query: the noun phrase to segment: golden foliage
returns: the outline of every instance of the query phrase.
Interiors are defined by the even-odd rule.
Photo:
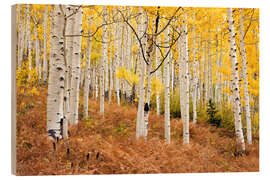
[[[116,76],[117,78],[126,80],[131,87],[134,82],[137,86],[139,82],[139,78],[138,75],[133,72],[134,71],[129,70],[124,67],[118,67],[116,71]]]

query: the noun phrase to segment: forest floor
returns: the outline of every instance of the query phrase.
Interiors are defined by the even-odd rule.
[[[182,145],[182,120],[174,118],[171,119],[171,143],[167,144],[164,140],[164,119],[163,115],[157,116],[155,112],[150,112],[149,119],[149,129],[147,141],[135,138],[137,109],[134,105],[127,105],[119,106],[115,103],[111,104],[105,104],[105,112],[104,117],[99,114],[99,103],[91,98],[89,101],[89,118],[85,119],[82,118],[82,113],[79,114],[80,119],[78,125],[70,128],[69,133],[70,137],[66,140],[61,140],[56,144],[56,148],[54,151],[53,141],[49,139],[46,130],[46,104],[47,92],[45,88],[38,88],[39,94],[30,96],[25,93],[17,92],[17,175],[48,175],[71,174],[120,174],[153,173],[177,173],[222,172],[250,172],[259,171],[259,138],[255,136],[253,145],[247,146],[247,152],[239,156],[235,152],[235,140],[234,133],[221,128],[216,128],[205,123],[199,123],[194,125],[190,122],[190,145]],[[89,152],[89,158],[86,156]]]

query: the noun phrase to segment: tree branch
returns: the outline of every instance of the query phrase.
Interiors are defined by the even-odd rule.
[[[247,28],[243,37],[243,41],[251,25],[252,19],[252,18],[254,14],[255,9],[253,8],[252,14],[250,20],[249,24]]]
[[[138,35],[134,28],[133,27],[128,21],[127,18],[126,20],[123,14],[119,9],[118,11],[121,15],[124,21],[131,29],[135,35],[139,43],[142,55],[144,60],[147,65],[148,65],[148,63],[144,55],[143,45],[142,44],[141,40]]]

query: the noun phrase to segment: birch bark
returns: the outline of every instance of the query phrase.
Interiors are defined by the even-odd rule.
[[[196,124],[197,122],[197,100],[198,84],[198,70],[197,68],[198,64],[198,60],[196,58],[196,39],[195,26],[195,22],[193,25],[193,98],[193,123]],[[196,20],[196,15],[195,10],[193,15],[194,23]]]
[[[31,33],[31,28],[30,24],[31,26],[30,17],[30,6],[31,5],[27,4],[27,18],[26,29],[27,27],[26,33],[28,46],[27,47],[28,56],[29,68],[29,73],[32,69],[32,55],[31,57],[32,51],[31,53],[32,49]],[[29,75],[28,77],[30,80],[31,76],[31,75]]]
[[[64,37],[63,33],[64,29],[64,15],[61,10],[61,5],[55,5],[54,7],[53,20],[52,25],[53,23],[52,36],[52,45],[51,49],[52,53],[52,57],[50,65],[49,80],[48,86],[47,109],[47,129],[49,136],[54,139],[63,137],[61,127],[61,122],[63,123],[64,118],[63,115],[63,110],[64,88],[64,56],[61,54],[64,54]]]
[[[38,36],[38,24],[35,24],[34,30],[35,36],[35,68],[39,78],[39,83],[41,83],[41,68],[40,64],[41,66],[40,61],[40,48]]]
[[[245,151],[245,145],[242,127],[240,103],[239,87],[238,66],[236,48],[235,41],[235,37],[234,22],[232,14],[232,8],[229,8],[227,9],[228,13],[229,35],[230,45],[230,56],[232,63],[232,72],[233,98],[234,113],[235,127],[236,136],[237,144],[242,147],[241,148],[242,151]]]
[[[47,18],[48,12],[48,5],[45,5],[44,20],[44,49],[43,47],[44,51],[43,49],[44,53],[43,66],[43,79],[45,85],[47,82],[47,28],[48,22]]]
[[[115,42],[115,53],[116,59],[115,64],[115,68],[116,70],[119,66],[120,60],[120,53],[119,53],[121,48],[120,47],[120,38],[121,40],[120,35],[121,35],[118,30],[120,26],[120,25],[119,21],[114,29],[115,35],[116,38],[117,36],[117,42]],[[116,85],[115,90],[116,92],[117,104],[120,105],[120,85],[119,78],[116,77],[116,76],[115,74],[116,79]],[[117,20],[119,17],[118,12],[116,15]],[[115,10],[114,13],[115,15]]]
[[[80,36],[76,36],[74,37],[73,38],[73,47],[71,67],[71,77],[70,88],[71,86],[70,93],[70,108],[71,114],[70,119],[71,125],[74,125],[78,123],[78,115],[79,95],[80,75],[81,48],[81,43],[82,37]],[[74,8],[76,12],[74,15],[74,34],[81,34],[82,30],[82,8],[78,7],[74,7]]]
[[[104,114],[104,93],[105,89],[104,84],[105,79],[104,64],[106,67],[106,61],[108,62],[107,50],[107,46],[104,42],[103,44],[102,49],[101,67],[100,85],[100,112],[103,116]],[[103,11],[103,23],[105,24],[107,21],[107,8],[108,7],[104,6]],[[102,37],[103,41],[106,41],[107,39],[107,26],[104,26],[103,29],[103,33]]]
[[[165,131],[165,141],[168,143],[170,143],[170,59],[171,61],[170,57],[169,59],[170,55],[166,60],[164,68],[165,68],[165,95],[164,93],[165,99],[165,117],[164,115],[165,121],[164,119],[165,125],[164,129]],[[167,42],[169,46],[169,35],[170,32],[168,26],[167,29],[165,37],[165,42]]]
[[[241,25],[240,32],[240,54],[242,57],[243,74],[244,82],[244,89],[245,107],[246,122],[247,128],[247,140],[248,144],[252,144],[252,134],[251,119],[250,110],[249,97],[248,88],[247,71],[246,53],[245,48],[244,33],[243,16],[243,9],[241,9],[241,16],[240,27]]]
[[[144,83],[145,79],[145,63],[144,63],[142,58],[142,54],[140,52],[139,59],[140,66],[139,83],[139,99],[137,116],[136,127],[136,136],[137,138],[141,136],[143,136],[144,132],[143,113],[144,102],[145,94],[145,87]],[[140,7],[140,10],[139,10],[142,15],[140,16],[139,17],[139,22],[138,26],[139,30],[139,37],[142,37],[143,33],[143,16],[142,7]]]
[[[90,80],[91,80],[90,73],[91,56],[91,37],[89,37],[88,40],[87,55],[86,60],[85,73],[85,77],[84,94],[84,117],[87,118],[88,116],[88,102],[89,96]]]
[[[24,12],[24,19],[22,16],[23,10],[23,6],[21,5],[16,5],[18,6],[19,20],[19,28],[18,37],[19,35],[18,40],[18,67],[21,67],[21,64],[23,60],[24,49],[25,33],[25,22],[24,24],[25,16],[26,12]]]
[[[112,101],[112,94],[114,82],[113,81],[113,60],[112,56],[113,56],[111,44],[110,44],[108,48],[109,48],[109,56],[110,54],[109,63],[109,74],[110,72],[109,76],[110,78],[109,89],[109,103],[113,102]],[[111,39],[111,32],[109,35],[110,38],[108,39]]]
[[[188,31],[186,22],[187,20],[187,14],[185,14],[185,17],[183,27],[183,51],[184,75],[183,93],[184,93],[184,102],[183,119],[183,144],[189,144],[189,68],[188,49]]]
[[[160,115],[160,94],[161,93],[157,92],[156,97],[156,103],[157,115]],[[161,55],[159,50],[156,50],[156,57],[155,61],[156,59],[155,63],[156,67],[160,64]],[[155,73],[156,79],[161,80],[161,68],[159,68],[156,73],[156,75]],[[160,35],[157,39],[157,44],[160,44]]]
[[[72,122],[72,115],[73,117],[71,106],[71,84],[72,66],[73,46],[73,37],[65,37],[65,47],[66,63],[65,81],[66,81],[65,86],[65,99],[66,97],[65,106],[65,111],[66,111],[65,115],[70,125]],[[66,16],[70,16],[70,17],[66,19],[66,23],[65,32],[67,35],[71,35],[74,34],[74,29],[75,17],[70,15],[75,11],[74,7],[67,5],[65,9],[65,12]]]

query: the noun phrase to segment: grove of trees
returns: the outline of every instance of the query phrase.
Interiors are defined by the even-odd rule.
[[[38,93],[36,87],[41,86],[48,88],[46,120],[48,136],[53,140],[65,139],[69,138],[69,128],[77,125],[80,119],[86,119],[91,116],[89,98],[93,98],[99,103],[101,116],[106,113],[105,103],[115,103],[121,106],[137,106],[136,131],[136,137],[147,140],[149,129],[149,122],[150,111],[154,111],[160,116],[164,114],[164,139],[167,143],[171,143],[171,128],[170,123],[172,117],[180,118],[183,124],[183,144],[189,144],[191,136],[190,125],[207,121],[206,109],[210,101],[216,105],[217,113],[221,120],[217,126],[233,129],[239,152],[245,151],[246,145],[254,143],[252,138],[259,130],[259,9],[223,8],[153,7],[104,6],[74,5],[38,5],[22,4],[17,6],[17,87],[28,87],[32,93]]]

